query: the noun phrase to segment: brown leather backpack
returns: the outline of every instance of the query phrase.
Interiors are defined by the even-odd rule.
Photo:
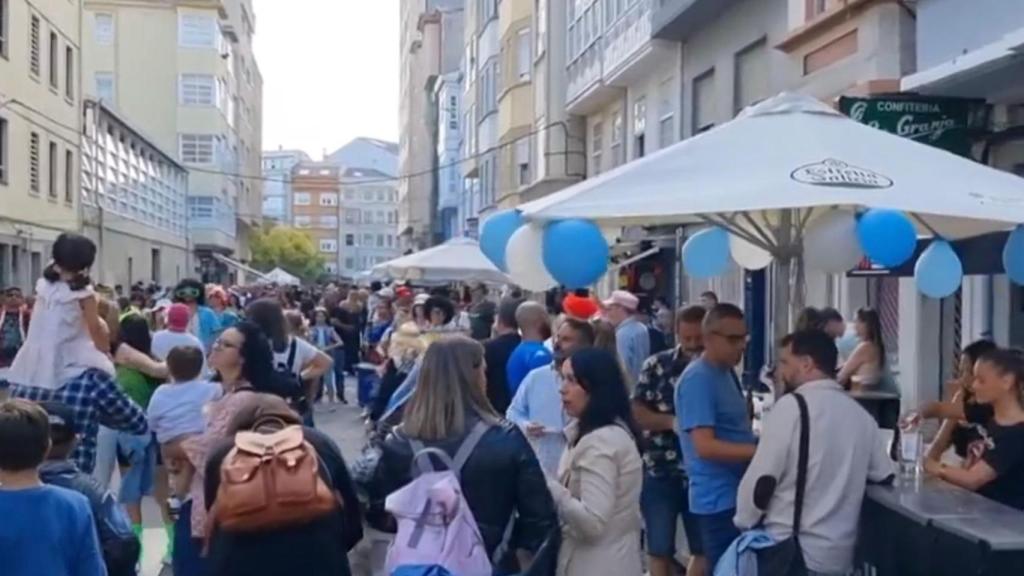
[[[334,512],[345,504],[331,485],[322,479],[319,472],[320,460],[313,446],[305,441],[302,426],[292,425],[273,433],[239,432],[235,435],[234,446],[224,459],[220,468],[220,482],[215,501],[209,516],[210,528],[216,527],[227,532],[248,532],[272,530],[304,524]]]

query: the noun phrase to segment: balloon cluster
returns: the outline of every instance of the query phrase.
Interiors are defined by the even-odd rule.
[[[578,219],[563,220],[543,225],[525,222],[517,210],[507,210],[495,214],[485,220],[481,228],[480,245],[485,256],[522,288],[533,291],[543,291],[562,284],[571,289],[588,287],[598,281],[607,271],[610,252],[608,244],[600,228],[591,221]]]

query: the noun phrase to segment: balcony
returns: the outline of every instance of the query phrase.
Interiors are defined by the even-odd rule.
[[[603,82],[603,37],[598,37],[583,53],[569,64],[567,72],[567,110],[570,114],[585,115],[595,112],[616,94],[616,90]]]
[[[733,6],[738,4],[740,0],[656,0],[657,6],[652,15],[652,34],[653,38],[677,41],[684,40],[697,30],[708,24]]]
[[[651,66],[661,55],[671,55],[672,43],[653,39],[652,34],[652,12],[656,0],[638,0],[608,27],[604,34],[604,78],[606,83],[615,86],[624,86],[649,72]]]
[[[188,227],[192,245],[195,248],[215,250],[229,253],[234,251],[237,230],[237,223],[235,217],[235,211],[225,202],[219,198],[210,196],[188,196]]]

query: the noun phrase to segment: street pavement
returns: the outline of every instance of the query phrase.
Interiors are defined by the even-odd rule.
[[[354,405],[333,404],[327,405],[320,404],[316,407],[315,420],[318,429],[328,435],[339,445],[347,462],[351,463],[359,454],[365,439],[364,426],[360,415],[361,409]],[[154,499],[148,498],[144,501],[143,512],[144,525],[143,538],[143,555],[141,576],[170,576],[170,569],[162,570],[162,559],[166,546],[167,536],[162,524],[160,512]],[[354,396],[355,385],[353,380],[347,387],[351,396]]]

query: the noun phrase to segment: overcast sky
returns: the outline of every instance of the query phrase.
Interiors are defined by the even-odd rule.
[[[256,19],[255,52],[264,81],[263,104],[263,150],[276,149],[280,146],[304,150],[318,161],[325,147],[329,153],[357,136],[365,136],[397,141],[399,73],[398,49],[399,23],[399,0],[253,0]]]

